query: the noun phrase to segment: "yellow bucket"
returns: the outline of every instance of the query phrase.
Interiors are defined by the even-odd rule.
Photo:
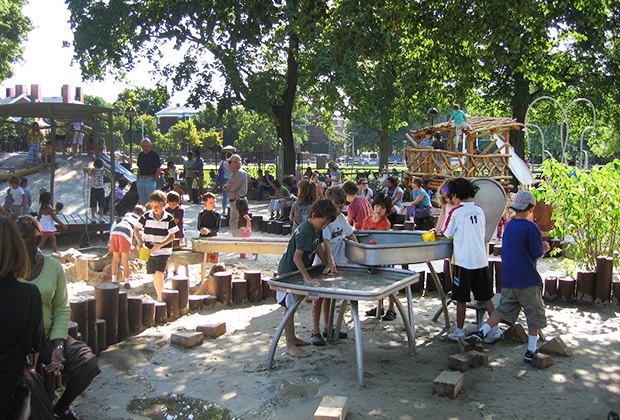
[[[435,241],[436,241],[435,231],[429,231],[429,232],[423,233],[421,236],[424,242]]]
[[[150,254],[150,249],[146,247],[142,247],[140,250],[139,255],[139,259],[145,262],[146,262],[149,260]]]

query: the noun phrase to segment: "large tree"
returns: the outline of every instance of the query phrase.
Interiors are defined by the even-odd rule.
[[[0,1],[0,81],[10,78],[13,74],[13,64],[21,60],[23,52],[23,48],[22,44],[26,39],[28,32],[33,28],[30,19],[23,14],[22,8],[26,4],[26,0]]]
[[[190,102],[196,104],[213,99],[229,107],[240,104],[244,107],[275,119],[278,136],[283,140],[285,172],[294,172],[294,147],[291,120],[300,78],[304,73],[303,63],[306,43],[314,37],[327,7],[327,0],[301,0],[284,2],[268,0],[215,0],[208,2],[181,2],[174,0],[139,2],[128,0],[117,0],[106,2],[95,0],[67,0],[71,14],[75,52],[84,76],[97,79],[115,71],[119,75],[132,68],[140,58],[146,58],[154,64],[160,75],[173,81],[177,89],[192,87]],[[183,50],[185,56],[180,62],[166,64],[161,47],[167,43]],[[212,83],[215,74],[223,75],[223,88]]]

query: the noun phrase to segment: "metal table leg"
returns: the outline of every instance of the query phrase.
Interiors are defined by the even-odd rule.
[[[267,369],[270,370],[272,369],[273,361],[279,340],[286,324],[294,315],[304,297],[303,295],[296,295],[293,305],[288,309],[277,328],[269,350],[267,365]]]
[[[329,302],[329,310],[328,321],[326,326],[327,332],[327,342],[331,343],[334,342],[334,327],[333,327],[335,308],[336,303],[335,299],[327,299]],[[321,315],[319,316],[322,316],[322,312]]]
[[[445,324],[445,328],[448,329],[450,328],[450,322],[445,293],[443,291],[443,287],[440,282],[436,272],[430,261],[427,264],[429,268],[431,276],[436,286],[438,293],[439,293],[442,306],[442,309],[444,313]]]
[[[413,316],[412,295],[412,291],[411,286],[410,284],[407,288],[407,305],[410,327],[411,325],[412,338],[414,346],[414,353],[416,352],[415,341],[416,337],[415,336],[415,325]]]
[[[407,314],[399,300],[396,297],[396,295],[391,295],[403,321],[407,335],[408,339],[409,354],[412,355],[415,351],[415,347],[414,338],[412,332],[412,327],[407,318]]]
[[[353,319],[354,321],[355,338],[356,354],[357,365],[358,383],[361,389],[364,385],[363,374],[363,353],[361,331],[361,326],[359,318],[358,309],[358,302],[354,300],[351,301]]]

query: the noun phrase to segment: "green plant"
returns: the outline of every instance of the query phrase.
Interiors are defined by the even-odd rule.
[[[564,165],[554,160],[546,160],[543,165],[543,177],[549,182],[541,184],[541,189],[536,192],[538,196],[554,207],[553,216],[556,222],[556,229],[552,232],[555,236],[562,237],[570,235],[575,239],[575,259],[591,268],[595,265],[596,257],[602,255],[612,256],[620,243],[620,160],[616,159],[604,166],[593,167],[589,172],[577,170],[573,173]]]

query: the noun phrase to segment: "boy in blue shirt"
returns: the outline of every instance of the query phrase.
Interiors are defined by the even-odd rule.
[[[466,122],[467,116],[464,111],[462,111],[459,104],[454,104],[452,108],[452,113],[448,121],[448,122],[453,120],[455,125],[455,151],[459,152],[459,145],[462,139],[463,133],[467,133],[472,127]]]
[[[333,203],[326,199],[318,199],[312,206],[308,219],[298,226],[291,237],[286,250],[278,265],[278,275],[298,271],[307,283],[318,286],[319,282],[311,277],[306,269],[312,266],[315,255],[319,257],[325,268],[324,273],[329,274],[336,271],[332,255],[327,255],[330,251],[323,246],[323,231],[336,217],[336,209]],[[284,330],[286,341],[286,353],[294,357],[303,357],[304,353],[297,347],[310,344],[295,336],[294,323],[294,317],[291,317],[285,326]],[[285,313],[294,301],[294,296],[290,293],[278,291],[276,295],[277,302],[285,307]]]
[[[536,199],[530,191],[519,191],[510,207],[516,213],[506,226],[502,244],[502,264],[503,286],[500,304],[479,331],[469,336],[466,340],[470,342],[479,342],[502,320],[514,325],[522,308],[526,316],[528,328],[528,346],[524,358],[524,362],[531,362],[537,352],[537,342],[539,331],[546,326],[546,316],[541,294],[542,280],[536,268],[536,260],[542,257],[547,250],[548,244],[543,242],[541,232],[533,221],[533,214],[536,203]]]

